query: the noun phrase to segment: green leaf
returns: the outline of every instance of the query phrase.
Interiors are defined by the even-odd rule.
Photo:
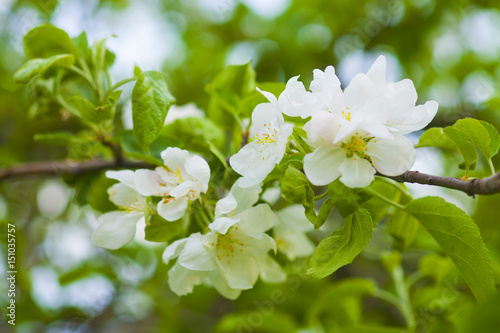
[[[474,145],[470,140],[466,132],[453,126],[446,126],[443,130],[446,135],[456,144],[458,152],[464,159],[464,167],[466,171],[466,177],[469,170],[474,170],[478,157],[477,151]]]
[[[214,96],[224,109],[229,110],[235,113],[238,113],[240,109],[240,104],[242,99],[255,91],[256,85],[255,78],[256,74],[250,62],[243,65],[233,65],[229,66],[218,74],[211,83],[206,86],[206,90],[210,95]]]
[[[75,46],[79,49],[81,57],[84,58],[85,58],[88,48],[88,39],[85,31],[84,30],[81,34],[76,37],[72,38],[72,40]]]
[[[363,209],[359,209],[357,212],[347,217],[342,228],[336,230],[322,240],[315,249],[311,258],[306,274],[314,278],[322,278],[331,274],[341,267],[352,262],[357,255],[368,245],[372,235],[373,223],[369,213]]]
[[[419,225],[418,221],[414,217],[403,210],[397,209],[391,216],[388,223],[387,233],[391,235],[395,240],[394,246],[397,250],[402,251],[406,250],[411,244],[416,237]]]
[[[107,54],[106,44],[109,37],[105,37],[107,38],[100,39],[95,41],[92,47],[92,60],[94,67],[99,71],[103,71],[106,67],[107,59],[106,59],[108,55]],[[110,61],[113,63],[114,59]],[[103,78],[99,78],[97,79],[101,79]]]
[[[43,24],[31,30],[25,35],[23,40],[25,52],[28,58],[46,58],[54,55],[65,54],[73,54],[76,58],[80,58],[81,52],[66,32],[50,24]]]
[[[305,130],[302,128],[298,127],[294,127],[293,130],[292,134],[292,138],[295,143],[301,152],[303,152],[307,154],[312,152],[312,149],[305,138],[307,138],[307,134]]]
[[[422,134],[417,145],[416,146],[417,148],[422,147],[435,147],[449,149],[456,149],[456,144],[444,133],[442,128],[430,128]]]
[[[137,80],[132,93],[133,126],[135,135],[139,144],[144,151],[148,152],[150,144],[158,137],[162,128],[169,108],[175,101],[174,97],[171,95],[164,77],[161,73],[153,71],[146,71]]]
[[[114,113],[114,104],[108,104],[101,106],[97,107],[90,102],[79,96],[76,95],[69,98],[68,101],[79,113],[80,117],[85,121],[91,124],[98,124],[104,121],[108,120],[112,118]]]
[[[490,145],[491,141],[489,130],[485,127],[481,121],[475,119],[469,118],[466,118],[458,120],[458,121],[452,126],[459,129],[466,133],[471,142],[475,145],[488,160],[492,157],[492,153]]]
[[[109,200],[109,196],[107,192],[107,189],[117,182],[116,180],[110,179],[106,177],[104,171],[98,176],[91,180],[91,184],[86,193],[86,197],[87,201],[93,209],[103,213],[111,211],[116,210],[116,205]]]
[[[137,64],[134,64],[134,68],[133,71],[134,77],[139,77],[141,76],[143,72]]]
[[[156,242],[164,242],[168,241],[179,234],[182,230],[182,221],[169,222],[157,215],[151,215],[146,224],[145,231],[145,239],[149,241]]]
[[[415,217],[428,231],[455,264],[476,297],[480,301],[494,294],[495,290],[490,256],[482,238],[479,229],[472,218],[459,208],[439,197],[424,197],[413,201],[407,208],[407,211]]]
[[[366,201],[370,200],[374,196],[369,192],[362,188],[351,188],[346,186],[339,181],[341,180],[337,180],[328,185],[328,191],[331,197],[334,201],[334,204],[337,209],[342,217],[346,217],[352,214],[358,210]]]
[[[488,132],[490,139],[490,146],[491,156],[495,156],[498,152],[500,148],[500,136],[498,132],[494,126],[487,122],[482,120],[480,121],[483,126]]]
[[[188,117],[178,119],[171,123],[166,125],[161,131],[160,136],[175,139],[180,142],[180,148],[190,150],[208,153],[210,153],[209,142],[210,142],[219,150],[223,150],[226,143],[226,135],[224,131],[211,120],[209,118],[199,117]]]
[[[45,59],[39,58],[28,60],[22,67],[18,69],[14,75],[14,81],[17,83],[26,84],[30,82],[32,78],[38,75],[42,74],[50,68],[58,66],[61,67],[71,67],[74,63],[74,56],[70,54],[64,54],[60,55],[56,55]]]
[[[281,182],[281,192],[284,199],[290,202],[304,205],[306,217],[314,224],[316,220],[316,215],[314,209],[315,204],[314,199],[314,192],[309,182],[306,177],[302,172],[291,165],[289,165]]]

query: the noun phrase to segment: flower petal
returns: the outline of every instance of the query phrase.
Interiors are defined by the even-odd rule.
[[[189,269],[194,270],[198,270],[209,271],[217,268],[212,258],[207,250],[204,246],[204,236],[199,232],[190,235],[187,240],[183,249],[179,256],[178,261],[179,264]]]
[[[230,191],[227,196],[222,199],[218,201],[217,201],[215,209],[215,218],[218,218],[226,214],[233,213],[237,207],[238,203],[236,199],[232,193]],[[234,186],[233,184],[233,189],[236,184],[236,182]],[[240,180],[238,179],[237,183]]]
[[[169,170],[176,171],[180,169],[184,169],[185,162],[190,156],[189,152],[176,147],[169,147],[164,150],[161,154],[165,166],[167,166]]]
[[[408,79],[404,79],[396,83],[389,83],[387,86],[387,93],[391,98],[393,106],[393,112],[390,118],[387,123],[390,124],[398,124],[402,122],[410,116],[415,107],[415,104],[417,100],[417,93],[414,85],[412,81]]]
[[[237,299],[241,293],[242,289],[234,289],[229,286],[219,270],[215,270],[210,272],[210,275],[207,282],[215,287],[216,290],[223,296],[228,299],[233,300]]]
[[[301,205],[292,205],[278,211],[277,214],[280,220],[280,225],[275,226],[274,230],[289,230],[306,231],[310,231],[315,228],[305,215],[305,208]]]
[[[186,210],[188,205],[188,197],[180,197],[178,198],[172,198],[160,200],[157,207],[158,214],[162,217],[168,221],[175,221],[181,218]]]
[[[201,284],[204,280],[209,274],[209,271],[198,271],[190,270],[184,267],[177,262],[173,266],[168,273],[168,283],[170,288],[173,292],[179,296],[182,296],[191,293],[193,290],[194,286]]]
[[[338,147],[328,147],[324,146],[317,149],[304,157],[304,170],[307,177],[312,184],[319,186],[326,185],[332,182],[340,176],[339,166],[346,158],[345,151]]]
[[[373,164],[377,170],[384,175],[393,176],[399,175],[410,169],[413,165],[415,160],[415,149],[409,140],[405,137],[401,135],[395,134],[393,140],[381,139],[371,140],[367,145],[367,154],[371,157]]]
[[[294,77],[290,78],[287,82],[285,90],[281,93],[278,99],[279,106],[281,111],[285,114],[292,117],[296,117],[300,116],[303,110],[308,105],[304,105],[303,100],[306,95],[311,93],[306,92],[305,88],[302,82],[298,81],[299,75]]]
[[[117,183],[108,188],[107,192],[109,196],[110,201],[116,205],[121,208],[130,208],[135,207],[139,208],[140,204],[144,202],[144,198],[139,194],[132,188],[122,183]]]
[[[384,90],[386,86],[386,60],[385,56],[381,55],[375,61],[370,68],[367,73],[367,75],[373,82],[376,88],[380,91]]]
[[[255,258],[251,256],[238,255],[230,258],[224,257],[221,260],[217,259],[217,263],[221,269],[221,272],[227,282],[228,286],[234,289],[249,289],[253,287],[259,275],[259,267]]]
[[[365,187],[370,185],[374,178],[375,170],[372,166],[369,161],[365,160],[365,159],[355,156],[351,158],[346,158],[343,163],[339,166],[339,170],[341,173],[340,181],[345,185],[352,188],[361,187]]]
[[[167,196],[172,187],[165,184],[160,174],[155,171],[151,170],[143,169],[136,170],[135,183],[135,187],[139,193],[145,196]]]
[[[411,132],[422,129],[430,123],[436,114],[438,109],[438,103],[434,101],[428,101],[423,105],[419,105],[414,108],[409,118],[408,118],[403,122],[393,127],[395,127],[402,134],[410,133]]]
[[[134,238],[136,231],[136,223],[143,217],[139,214],[116,211],[112,212],[106,213],[100,216],[98,220],[99,226],[92,233],[91,239],[94,244],[100,247],[114,250],[123,246],[129,242]]]
[[[186,197],[190,200],[194,200],[199,197],[200,191],[199,187],[200,183],[199,182],[189,181],[184,181],[184,182],[180,184],[174,188],[170,191],[170,195],[176,198],[185,197]]]
[[[183,238],[178,240],[177,240],[167,246],[162,255],[162,259],[165,264],[169,264],[167,263],[172,259],[177,258],[183,249],[187,241],[187,238]]]
[[[257,87],[256,90],[260,92],[264,97],[266,97],[271,104],[273,104],[277,105],[278,102],[275,95],[269,92],[265,91],[262,90]]]
[[[272,210],[269,205],[265,204],[261,204],[250,208],[235,216],[235,218],[240,218],[239,226],[241,231],[250,236],[258,239],[262,238],[263,233],[268,230],[274,226],[279,224],[279,220],[275,213]]]
[[[233,185],[230,192],[236,201],[237,205],[234,209],[234,214],[238,214],[247,209],[253,206],[258,200],[260,194],[262,190],[262,186],[260,183],[252,186],[244,188],[240,186],[241,179],[240,177]]]
[[[220,232],[218,233],[225,234],[229,229],[229,228],[240,221],[240,218],[218,217],[220,218],[215,219],[215,221],[209,224],[209,226],[210,230]]]
[[[333,143],[339,129],[339,124],[332,113],[325,111],[318,111],[312,115],[311,120],[304,125],[305,129],[307,132],[307,136],[310,142],[316,147],[330,145]]]
[[[272,259],[269,255],[265,255],[258,258],[257,259],[260,270],[260,275],[263,281],[271,283],[278,283],[286,281],[286,274],[278,263]]]
[[[135,174],[134,171],[130,170],[124,170],[116,171],[110,170],[106,172],[106,177],[108,178],[117,180],[126,185],[132,188],[135,188],[135,183],[134,178]]]
[[[279,251],[285,254],[288,259],[292,261],[299,257],[304,257],[308,256],[312,254],[315,248],[314,244],[303,232],[295,230],[275,229],[274,236]]]
[[[267,147],[263,146],[262,148],[255,143],[250,143],[245,146],[236,154],[230,157],[230,165],[237,173],[243,176],[243,178],[240,182],[239,185],[244,188],[256,185],[263,181],[274,168],[276,164],[276,151],[271,147]]]
[[[189,157],[186,162],[184,167],[185,167],[186,172],[200,182],[201,186],[199,191],[203,193],[207,191],[208,187],[208,183],[210,179],[210,168],[206,160],[197,155],[192,155],[194,156]]]

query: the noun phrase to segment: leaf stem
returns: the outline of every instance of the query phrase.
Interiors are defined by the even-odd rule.
[[[111,93],[119,87],[129,82],[133,81],[137,79],[136,77],[132,77],[130,78],[124,79],[118,82],[114,85],[112,86],[105,92],[104,97],[105,98]]]
[[[383,300],[391,304],[397,308],[401,313],[404,316],[405,309],[401,301],[398,297],[391,293],[383,289],[377,288],[376,287],[373,293],[373,297]]]
[[[397,295],[402,305],[402,312],[410,332],[414,331],[416,325],[411,304],[410,302],[408,289],[405,280],[404,276],[404,272],[401,266],[397,266],[392,270],[391,274],[395,287]]]
[[[314,197],[314,201],[317,201],[322,199],[328,196],[328,191],[325,191],[325,192],[319,195]]]
[[[382,200],[383,201],[391,205],[400,209],[405,210],[406,208],[406,207],[388,198],[387,198],[379,193],[368,187],[367,190],[375,196]]]
[[[488,163],[491,171],[492,172],[492,176],[494,176],[496,173],[493,163],[491,159],[492,158],[488,159]]]
[[[391,185],[396,188],[403,194],[406,196],[411,196],[411,195],[407,188],[402,185],[399,183],[389,178],[388,178],[381,176],[376,176],[377,178],[378,179],[385,182],[386,183]]]
[[[87,75],[87,73],[75,66],[72,66],[68,68],[82,77],[88,82],[92,89],[96,89],[95,83],[91,77]]]

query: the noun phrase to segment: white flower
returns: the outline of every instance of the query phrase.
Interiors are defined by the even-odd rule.
[[[324,71],[314,70],[314,78],[310,86],[316,104],[310,105],[304,104],[301,113],[302,117],[312,116],[317,110],[330,111],[339,122],[341,127],[333,141],[337,142],[357,131],[363,131],[368,133],[372,136],[388,139],[393,139],[393,133],[406,134],[424,127],[433,119],[437,111],[438,105],[436,101],[429,101],[423,105],[415,106],[417,99],[417,94],[412,81],[407,79],[394,83],[386,83],[386,60],[384,56],[379,56],[366,74],[361,73],[355,76],[343,92],[339,80],[335,74],[335,69],[330,65]]]
[[[278,101],[274,95],[268,92],[260,91],[268,99],[270,103],[264,103],[257,105],[252,114],[252,123],[249,137],[253,140],[242,148],[239,152],[230,158],[230,166],[243,177],[239,185],[244,188],[253,186],[263,181],[267,176],[282,159],[286,149],[287,139],[291,134],[293,128],[291,124],[285,124],[283,116]]]
[[[181,106],[173,105],[170,107],[164,122],[165,125],[172,123],[178,119],[181,119],[190,117],[201,118],[205,117],[204,111],[198,108],[195,103],[189,103]]]
[[[231,299],[237,298],[243,289],[251,289],[260,275],[263,280],[270,282],[282,282],[286,276],[279,266],[267,253],[271,250],[276,251],[276,245],[272,237],[264,233],[279,222],[276,216],[268,205],[264,204],[251,207],[257,200],[260,190],[260,186],[253,187],[246,192],[235,184],[229,195],[218,202],[216,212],[218,216],[214,222],[210,224],[208,233],[203,236],[199,233],[193,234],[188,238],[179,240],[168,246],[163,254],[163,262],[168,263],[170,259],[178,257],[177,261],[169,272],[169,286],[177,295],[183,295],[192,292],[194,286],[203,283],[214,286],[224,297]]]
[[[277,214],[280,220],[279,224],[273,228],[273,236],[276,242],[278,250],[286,255],[287,258],[291,261],[295,260],[295,258],[308,256],[312,254],[315,247],[313,243],[304,233],[307,232],[312,231],[314,228],[305,215],[303,205],[292,205],[278,211]]]
[[[304,172],[313,185],[326,185],[340,177],[341,182],[350,187],[366,187],[372,182],[376,171],[389,176],[395,176],[401,174],[411,168],[415,159],[415,150],[410,141],[400,134],[394,134],[392,139],[376,137],[364,130],[359,130],[339,141],[336,138],[341,127],[333,114],[325,111],[319,111],[314,114],[305,126],[311,144],[318,148],[304,157]]]
[[[136,170],[135,185],[139,193],[146,196],[160,196],[164,198],[157,205],[158,214],[168,221],[175,221],[182,217],[188,206],[188,201],[196,200],[200,194],[207,192],[210,175],[210,169],[206,161],[202,158],[196,155],[191,155],[188,151],[170,147],[161,153],[164,163],[164,167],[157,167],[155,171],[144,169]]]
[[[145,198],[137,192],[134,183],[134,172],[130,170],[124,170],[122,171],[109,171],[105,173],[108,178],[119,180],[120,182],[111,186],[108,190],[110,200],[120,208],[120,210],[106,213],[100,216],[98,220],[98,228],[93,231],[91,238],[93,243],[98,246],[109,249],[117,249],[123,246],[129,242],[134,238],[136,231],[136,223],[143,219],[148,210]]]
[[[310,143],[318,149],[304,158],[304,171],[311,182],[316,185],[325,185],[340,177],[340,181],[350,187],[364,187],[370,185],[376,171],[389,176],[398,175],[410,169],[414,162],[415,152],[411,143],[401,135],[425,127],[435,116],[438,106],[435,101],[430,101],[423,105],[415,106],[417,95],[412,81],[407,79],[394,83],[386,83],[386,57],[380,56],[366,74],[357,74],[343,92],[334,69],[331,65],[323,71],[315,70],[314,77],[310,88],[317,101],[313,106],[303,105],[302,116],[311,116],[311,120],[305,125]]]

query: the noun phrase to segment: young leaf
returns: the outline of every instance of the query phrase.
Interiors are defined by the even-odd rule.
[[[132,94],[132,103],[134,131],[137,141],[143,150],[149,152],[149,146],[158,136],[162,128],[169,108],[175,101],[169,90],[164,77],[161,73],[154,71],[145,71],[138,79],[134,87]]]
[[[453,126],[446,126],[443,130],[446,135],[455,143],[460,154],[464,159],[466,173],[466,177],[469,170],[474,170],[478,157],[477,151],[473,143],[469,139],[467,133],[460,129]]]
[[[253,93],[256,87],[255,78],[256,74],[250,62],[243,65],[233,65],[229,66],[218,74],[212,82],[206,86],[206,91],[217,99],[224,109],[237,113],[239,112],[241,100],[251,93]]]
[[[338,180],[337,180],[328,185],[328,191],[331,197],[334,201],[334,204],[337,209],[342,217],[346,217],[352,214],[358,210],[363,203],[371,199],[373,195],[369,192],[362,188],[352,188],[348,187],[343,184]]]
[[[491,260],[487,249],[481,236],[479,229],[472,218],[459,208],[439,197],[424,197],[413,201],[407,208],[407,211],[415,217],[428,231],[455,264],[476,297],[480,302],[495,293],[495,286],[493,277]]]
[[[307,218],[314,224],[316,220],[316,215],[314,209],[315,204],[314,199],[314,193],[309,182],[303,173],[291,165],[289,165],[281,182],[281,192],[284,199],[293,203],[303,204]]]
[[[490,145],[491,141],[489,132],[483,125],[480,121],[475,119],[469,118],[465,118],[457,121],[453,126],[461,130],[466,133],[470,140],[481,152],[487,159],[491,159],[492,153]]]
[[[149,241],[156,242],[165,242],[171,239],[177,235],[182,231],[182,221],[169,222],[157,215],[152,215],[148,220],[146,224],[145,231],[145,239]]]
[[[369,213],[365,209],[360,209],[345,219],[343,227],[336,230],[322,240],[315,249],[309,264],[306,274],[314,278],[322,278],[331,274],[341,267],[352,262],[355,257],[367,246],[371,238],[372,234],[373,223]]]
[[[72,40],[74,44],[79,50],[82,58],[84,58],[86,55],[88,47],[88,39],[85,31],[84,30],[81,34],[76,37],[72,38]]]
[[[44,24],[30,30],[24,37],[23,41],[25,52],[28,58],[46,58],[54,55],[63,54],[73,54],[76,58],[80,57],[81,52],[66,32],[50,24]]]
[[[444,133],[442,128],[430,128],[424,132],[420,138],[418,143],[416,146],[417,148],[422,147],[435,147],[449,149],[457,149],[455,143]]]
[[[498,132],[494,126],[487,122],[482,120],[480,121],[483,126],[488,132],[490,139],[490,146],[491,156],[495,156],[498,152],[500,148],[500,136]]]
[[[16,83],[25,84],[29,83],[31,79],[38,75],[42,74],[50,68],[54,66],[65,67],[71,67],[74,63],[74,56],[70,54],[64,54],[60,55],[56,55],[45,59],[39,58],[28,60],[22,67],[18,69],[14,75],[14,80]]]

